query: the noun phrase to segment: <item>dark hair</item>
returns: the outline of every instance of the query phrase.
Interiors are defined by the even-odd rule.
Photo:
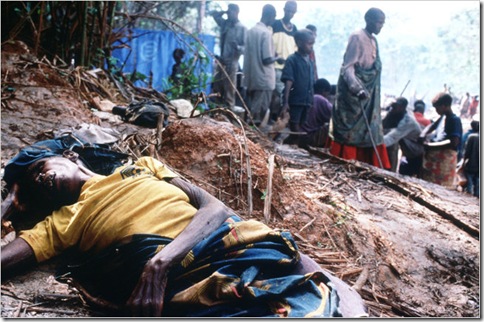
[[[180,48],[176,48],[173,52],[173,54],[172,54],[174,59],[176,60],[178,56],[182,56],[181,57],[185,54],[185,51],[184,50]]]
[[[445,106],[451,106],[453,101],[452,96],[447,93],[440,93],[436,95],[432,101],[432,105],[435,107],[444,105]]]
[[[426,106],[423,100],[416,100],[414,103],[414,112],[417,112],[424,113],[425,109],[425,105]]]
[[[376,8],[372,7],[374,8],[370,8],[365,14],[364,18],[366,22],[373,21],[374,21],[381,17],[382,15],[383,17],[385,16],[384,12],[380,9]]]
[[[284,8],[285,9],[289,7],[293,7],[297,8],[297,2],[293,0],[288,0],[290,1],[286,1]]]
[[[479,132],[480,125],[479,123],[481,122],[474,120],[472,121],[471,121],[470,125],[472,130],[476,132]]]
[[[315,82],[313,86],[314,90],[314,93],[318,94],[322,94],[324,92],[331,92],[331,85],[326,79],[322,78],[320,78]]]
[[[294,38],[297,46],[299,47],[300,44],[310,40],[310,39],[314,37],[314,34],[308,29],[303,29],[299,30],[295,33]]]
[[[313,24],[308,24],[306,27],[306,29],[308,29],[312,31],[312,32],[316,32],[317,30],[316,26],[312,25]]]
[[[392,105],[393,107],[396,103],[396,105],[406,108],[408,104],[408,100],[406,98],[402,97],[398,97],[394,103]]]
[[[238,5],[236,4],[232,4],[232,3],[228,5],[228,10],[231,11],[239,12],[239,10],[240,10]]]
[[[265,17],[276,16],[276,10],[274,6],[270,4],[267,4],[263,6],[262,13],[262,17]]]

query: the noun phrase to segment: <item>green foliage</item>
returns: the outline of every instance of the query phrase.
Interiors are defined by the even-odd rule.
[[[263,193],[260,198],[261,200],[265,200],[267,196],[267,189],[263,191]]]

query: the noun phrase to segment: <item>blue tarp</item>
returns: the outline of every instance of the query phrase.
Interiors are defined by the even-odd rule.
[[[193,48],[197,48],[195,39],[188,35],[180,34],[176,34],[170,31],[156,31],[140,29],[132,29],[133,35],[131,41],[126,37],[123,40],[130,48],[117,49],[113,51],[112,56],[118,59],[118,68],[124,64],[123,73],[131,73],[135,70],[149,78],[151,72],[153,76],[152,87],[159,91],[166,91],[166,81],[171,74],[173,65],[175,62],[172,55],[175,48],[182,48],[185,52],[184,62],[188,61],[194,55]],[[204,45],[210,52],[214,52],[215,40],[215,36],[207,35],[197,35]],[[212,60],[207,53],[210,63],[203,67],[203,72],[209,74],[213,74],[213,67]],[[146,87],[148,83],[138,81],[134,84],[141,87]],[[200,73],[200,65],[198,64],[194,74]],[[209,84],[205,90],[208,94],[210,89]],[[115,46],[120,43],[114,43]]]

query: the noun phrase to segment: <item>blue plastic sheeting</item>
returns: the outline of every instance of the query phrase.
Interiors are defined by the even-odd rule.
[[[181,34],[176,34],[170,31],[157,31],[138,29],[132,29],[133,34],[130,41],[127,36],[121,40],[130,47],[113,50],[112,56],[118,59],[117,67],[121,67],[124,63],[123,73],[133,73],[135,70],[147,77],[146,82],[136,80],[135,85],[141,87],[147,87],[148,78],[151,72],[153,76],[152,87],[155,89],[162,92],[166,90],[168,78],[171,74],[174,63],[173,52],[176,48],[181,48],[186,52],[183,61],[186,62],[194,55],[194,50],[198,45],[195,39],[187,35]],[[207,35],[199,35],[198,37],[209,51],[213,53],[215,42],[215,36]],[[213,74],[213,64],[210,55],[206,54],[211,61],[203,67],[204,72],[211,75]],[[199,63],[194,71],[197,76],[202,68]],[[210,89],[209,83],[204,92],[209,93]],[[119,45],[119,42],[114,42],[114,46]]]

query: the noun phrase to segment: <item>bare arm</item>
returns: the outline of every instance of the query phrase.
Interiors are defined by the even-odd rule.
[[[293,81],[289,80],[286,80],[285,85],[283,96],[283,105],[281,113],[282,114],[289,111],[289,104],[288,102],[289,98],[289,94],[292,87]]]
[[[275,62],[276,62],[280,64],[284,64],[285,62],[285,60],[281,57],[280,57],[274,56],[276,57],[271,57],[263,59],[263,65],[269,65],[274,63]]]
[[[4,274],[9,275],[13,272],[17,271],[21,268],[25,268],[32,265],[36,263],[36,259],[33,251],[29,244],[25,240],[21,238],[16,238],[15,240],[5,246],[1,250],[1,260],[2,278]]]
[[[195,245],[208,236],[214,231],[230,216],[235,214],[230,208],[204,190],[193,185],[179,178],[174,178],[170,182],[185,192],[190,197],[190,203],[198,209],[192,220],[188,225],[177,237],[150,260],[146,264],[143,272],[127,304],[131,309],[134,316],[161,316],[163,304],[164,295],[168,272],[171,266],[180,262]]]
[[[1,204],[1,218],[6,220],[7,219],[13,214],[20,211],[25,211],[26,209],[26,205],[20,203],[19,198],[19,191],[20,189],[18,184],[14,183],[10,189],[9,193],[8,194]]]
[[[29,244],[23,238],[17,238],[10,243],[1,248],[1,262],[2,276],[14,273],[19,269],[28,267],[36,263],[35,255]],[[12,187],[9,193],[1,205],[2,211],[2,220],[7,218],[12,214],[18,211],[24,211],[26,206],[20,203],[18,198],[19,186],[16,182]]]

